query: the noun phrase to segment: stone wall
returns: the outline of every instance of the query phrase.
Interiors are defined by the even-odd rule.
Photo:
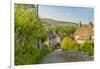
[[[91,60],[91,58],[88,54],[87,52],[72,52],[68,51],[68,52],[63,51],[61,56],[65,59],[63,60],[66,60],[68,62],[72,62],[85,61],[90,61],[94,59],[92,58]]]

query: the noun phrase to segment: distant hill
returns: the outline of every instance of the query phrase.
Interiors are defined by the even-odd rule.
[[[45,25],[48,26],[49,24],[49,26],[53,25],[60,26],[67,26],[72,25],[77,26],[79,24],[71,22],[58,21],[53,19],[47,18],[43,18],[45,19],[42,19]]]

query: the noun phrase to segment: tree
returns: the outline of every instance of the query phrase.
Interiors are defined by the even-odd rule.
[[[35,47],[37,47],[37,44],[35,44],[39,41],[36,42],[36,38],[37,40],[38,38],[44,40],[46,37],[46,33],[44,28],[42,24],[42,21],[38,18],[36,16],[36,9],[34,5],[22,4],[15,4],[15,8],[13,9],[15,9],[14,13],[15,15],[14,19],[15,23],[15,63],[16,65],[27,64],[35,64],[40,62],[40,60],[44,53],[43,51]]]
[[[70,36],[75,32],[76,28],[75,26],[71,25],[66,27],[65,27],[62,29],[60,29],[60,32],[68,36]]]
[[[22,44],[22,46],[24,46],[28,44],[33,45],[33,41],[35,44],[35,39],[45,39],[46,37],[46,33],[44,28],[42,24],[42,21],[38,18],[36,16],[36,10],[34,6],[35,5],[19,5],[19,4],[15,6],[15,34],[17,39],[14,40],[20,40],[18,42]]]

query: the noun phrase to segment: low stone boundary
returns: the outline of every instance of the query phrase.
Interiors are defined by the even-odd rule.
[[[88,54],[87,52],[82,52],[76,51],[78,52],[67,51],[63,51],[61,55],[64,59],[65,60],[68,62],[72,62],[85,61],[90,61],[94,59],[91,59],[91,58]]]

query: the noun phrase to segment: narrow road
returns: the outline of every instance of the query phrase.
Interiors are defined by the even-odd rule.
[[[65,53],[60,49],[55,50],[54,52],[52,52],[44,57],[42,61],[42,64],[49,63],[58,63],[67,62],[71,62],[84,61],[93,61],[94,58],[93,57],[89,57],[87,53],[81,52],[73,52],[75,53],[71,52],[65,52]],[[65,57],[64,58],[64,56],[65,56]],[[65,58],[66,58],[66,59],[65,60]]]
[[[52,52],[43,58],[42,63],[55,63],[66,62],[61,55],[62,55],[62,50],[60,49],[55,50],[54,52]]]

